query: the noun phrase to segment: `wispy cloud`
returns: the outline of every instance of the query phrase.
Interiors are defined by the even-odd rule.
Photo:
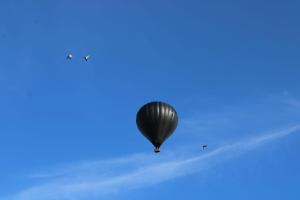
[[[282,101],[288,105],[289,105],[296,108],[300,108],[300,100],[299,99],[290,97],[291,98],[286,98],[282,100]]]
[[[294,108],[300,108],[300,100],[298,96],[293,93],[291,93],[287,91],[283,91],[281,94],[273,95],[275,94],[269,95],[269,100],[276,101],[284,106],[286,106]]]
[[[299,131],[300,124],[283,130],[265,134],[232,143],[233,144],[222,146],[199,156],[180,156],[166,155],[162,154],[158,155],[139,154],[117,159],[102,161],[87,161],[76,164],[72,164],[42,175],[38,175],[34,177],[42,177],[39,184],[35,185],[5,199],[16,200],[54,200],[58,199],[63,200],[92,198],[102,196],[107,194],[130,190],[149,186],[182,176],[188,175],[194,173],[201,173],[215,165],[231,158],[231,159],[251,150],[261,146],[269,142],[281,139]]]

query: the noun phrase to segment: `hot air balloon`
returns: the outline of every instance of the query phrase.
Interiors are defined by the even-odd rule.
[[[156,101],[148,103],[141,107],[137,113],[136,119],[136,123],[138,128],[141,132],[154,146],[154,152],[160,152],[160,147],[163,143],[175,130],[177,126],[178,122],[178,116],[176,110],[170,105],[166,103]]]

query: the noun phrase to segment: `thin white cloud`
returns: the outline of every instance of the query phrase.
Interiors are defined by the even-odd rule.
[[[200,156],[190,156],[180,157],[168,155],[146,155],[142,154],[106,161],[87,161],[69,166],[64,167],[61,171],[57,170],[54,174],[59,174],[59,176],[51,176],[52,172],[45,175],[51,179],[46,178],[40,183],[22,191],[6,199],[17,200],[66,200],[83,199],[97,197],[112,193],[131,190],[132,189],[142,188],[163,182],[172,179],[194,173],[200,173],[219,163],[242,154],[265,144],[269,142],[281,139],[299,131],[300,124],[283,130],[258,136],[244,140],[228,145],[222,146],[212,151],[208,151]]]
[[[274,100],[282,104],[282,105],[290,107],[296,109],[300,108],[300,99],[298,97],[291,93],[287,91],[284,91],[283,94],[279,95],[270,95],[269,98],[274,101]]]
[[[287,99],[283,99],[282,101],[287,104],[291,106],[296,108],[300,108],[300,100],[295,98],[285,98]]]

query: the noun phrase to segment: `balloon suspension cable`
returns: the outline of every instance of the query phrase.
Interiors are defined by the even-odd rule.
[[[154,150],[155,153],[159,153],[160,151],[160,147],[155,147]]]

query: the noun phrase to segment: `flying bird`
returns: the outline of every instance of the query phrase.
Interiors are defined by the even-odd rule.
[[[67,59],[71,60],[73,57],[73,55],[72,54],[68,54],[67,57]]]
[[[90,57],[90,55],[87,55],[83,57],[85,61],[89,61],[88,60]]]
[[[202,145],[202,148],[203,150],[209,146],[207,144],[203,144],[205,145]]]

